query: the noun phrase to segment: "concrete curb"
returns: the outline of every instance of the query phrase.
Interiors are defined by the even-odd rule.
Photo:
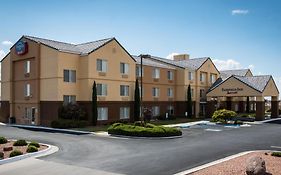
[[[56,146],[51,145],[47,144],[44,144],[40,143],[40,144],[48,146],[48,148],[44,150],[32,153],[28,153],[26,154],[14,157],[1,160],[0,161],[0,165],[1,165],[5,164],[10,163],[21,160],[32,157],[36,157],[35,158],[46,156],[54,153],[58,151],[60,149]]]
[[[243,156],[250,153],[262,151],[274,151],[272,150],[255,150],[253,151],[247,151],[236,154],[220,159],[216,160],[212,162],[207,163],[193,168],[187,170],[174,174],[175,175],[187,175],[203,169],[213,166],[226,161],[242,156]]]
[[[100,133],[94,133],[95,136],[103,137],[114,138],[119,138],[134,139],[148,139],[152,140],[167,139],[173,139],[180,138],[183,136],[179,136],[163,137],[140,137],[130,136],[118,135],[112,134],[108,134],[108,132],[102,132]]]
[[[193,122],[183,123],[173,124],[165,125],[162,126],[166,127],[179,127],[183,126],[183,125],[187,127],[192,126],[199,124],[211,123],[209,122],[211,121],[202,120],[200,121]]]
[[[25,125],[7,124],[9,125],[5,125],[7,126],[19,128],[24,129],[35,131],[52,132],[62,133],[69,134],[81,135],[88,134],[92,134],[92,132],[82,131],[67,129],[62,129],[46,127],[41,126]]]

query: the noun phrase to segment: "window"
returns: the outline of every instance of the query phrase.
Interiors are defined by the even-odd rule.
[[[130,112],[130,108],[128,107],[120,107],[120,119],[129,119]]]
[[[107,61],[106,60],[98,59],[97,60],[97,71],[102,72],[107,72]]]
[[[74,70],[64,70],[64,82],[76,82],[76,71]]]
[[[206,78],[206,74],[204,73],[200,73],[200,80],[201,82],[205,82]]]
[[[200,89],[200,97],[201,99],[204,95],[204,89]]]
[[[210,83],[214,83],[216,80],[216,74],[210,74]]]
[[[106,96],[107,94],[107,84],[97,84],[97,95],[102,96]]]
[[[25,97],[29,97],[31,94],[31,88],[30,84],[25,84],[24,89],[24,93]]]
[[[153,71],[153,78],[158,79],[160,78],[160,69],[158,68],[154,68]]]
[[[155,86],[152,90],[153,97],[159,97],[159,88],[155,88]]]
[[[127,85],[120,85],[120,96],[129,96],[129,86]]]
[[[189,72],[188,75],[189,80],[193,80],[193,72]]]
[[[168,88],[167,95],[169,97],[173,97],[173,89],[172,88]]]
[[[168,73],[167,76],[168,76],[168,80],[173,80],[173,72],[171,71],[166,72]]]
[[[76,96],[74,95],[64,95],[63,98],[63,105],[66,105],[71,103],[72,104],[76,103]]]
[[[25,68],[25,72],[26,74],[30,73],[30,64],[31,62],[30,61],[26,61],[25,63],[25,67],[23,68]]]
[[[128,74],[129,72],[129,64],[125,63],[120,63],[120,73],[123,74]]]
[[[168,111],[169,115],[173,115],[174,113],[174,107],[170,105],[169,107],[168,105]]]
[[[141,67],[142,66],[138,65],[136,67],[136,75],[137,77],[141,77]],[[142,69],[142,77],[144,74],[144,66]]]
[[[103,120],[108,120],[108,108],[106,107],[100,107],[96,108],[98,109],[98,116],[97,120],[100,120],[98,121]]]
[[[27,119],[31,119],[31,117],[32,113],[31,108],[27,108],[26,106],[25,111],[25,118]]]
[[[153,106],[152,109],[152,116],[159,116],[160,114],[160,107],[158,106]]]

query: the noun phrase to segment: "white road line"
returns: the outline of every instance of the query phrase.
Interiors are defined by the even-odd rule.
[[[271,146],[271,148],[274,148],[281,149],[281,146]]]
[[[218,132],[223,130],[217,129],[205,129],[205,131],[211,131]]]

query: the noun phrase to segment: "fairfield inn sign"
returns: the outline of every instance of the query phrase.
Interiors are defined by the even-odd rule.
[[[23,55],[27,53],[28,51],[28,46],[27,42],[23,41],[20,41],[16,43],[15,47],[15,51],[17,55]]]
[[[228,94],[236,94],[240,91],[243,91],[243,88],[222,88],[222,91],[227,93]]]

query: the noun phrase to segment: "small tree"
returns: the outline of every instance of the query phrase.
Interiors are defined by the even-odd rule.
[[[135,86],[134,102],[134,121],[139,121],[140,119],[140,93],[138,79],[136,79]]]
[[[249,97],[247,97],[246,108],[246,112],[249,113],[250,111],[250,102]]]
[[[98,111],[97,110],[97,92],[96,87],[96,83],[95,80],[92,88],[92,113],[93,125],[96,126],[97,124]]]
[[[187,109],[188,117],[192,117],[192,103],[191,88],[189,84],[187,91]]]

